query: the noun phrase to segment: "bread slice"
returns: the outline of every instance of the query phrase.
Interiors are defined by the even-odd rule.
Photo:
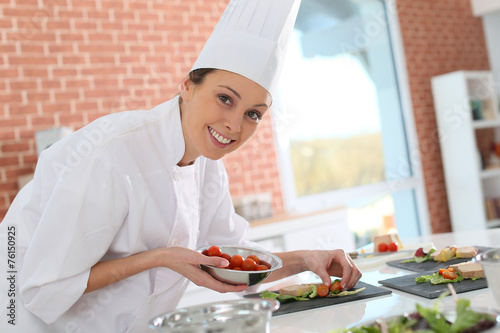
[[[477,262],[468,262],[466,263],[457,267],[459,273],[465,278],[484,278],[485,276],[483,268],[481,264]]]
[[[299,285],[293,285],[284,287],[279,290],[279,294],[282,295],[298,296],[302,296],[305,293],[312,291],[312,284],[301,284]]]
[[[472,258],[476,256],[478,252],[477,248],[476,248],[472,246],[467,246],[463,247],[458,247],[455,254],[456,258]]]

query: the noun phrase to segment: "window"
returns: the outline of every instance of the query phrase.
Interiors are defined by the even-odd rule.
[[[401,236],[415,236],[426,232],[426,220],[422,213],[423,187],[418,165],[411,163],[411,147],[417,147],[412,142],[411,128],[408,124],[409,111],[403,107],[388,19],[386,3],[381,0],[343,0],[332,2],[328,0],[302,0],[294,32],[290,39],[273,115],[273,121],[277,140],[285,199],[287,209],[305,213],[340,206],[348,207],[349,224],[359,246],[371,240],[373,234],[385,232],[395,227]]]

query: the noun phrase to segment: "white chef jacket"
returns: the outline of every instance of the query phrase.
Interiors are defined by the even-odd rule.
[[[156,268],[136,275],[104,288],[85,294],[91,267],[98,262],[124,257],[159,247],[180,246],[192,249],[211,244],[241,244],[248,228],[248,222],[235,214],[227,184],[227,176],[222,162],[199,157],[193,165],[181,168],[177,165],[185,151],[177,97],[148,111],[132,111],[108,115],[97,120],[55,144],[40,155],[34,179],[19,192],[0,227],[1,246],[0,253],[1,266],[7,261],[6,240],[7,228],[14,226],[16,234],[15,281],[15,326],[7,322],[12,319],[7,308],[13,298],[2,292],[0,332],[148,332],[147,321],[157,315],[175,309],[188,283],[186,278],[166,268]],[[1,291],[7,290],[9,281],[1,277]]]

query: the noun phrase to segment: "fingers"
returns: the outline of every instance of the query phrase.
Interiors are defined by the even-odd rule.
[[[221,257],[211,256],[212,257],[203,256],[206,258],[199,264],[202,264],[217,267],[226,267],[229,265],[229,261],[228,260]]]
[[[361,277],[362,273],[361,272],[353,261],[348,254],[344,253],[344,259],[342,265],[343,270],[342,273],[342,278],[341,285],[343,290],[348,290],[354,287]]]

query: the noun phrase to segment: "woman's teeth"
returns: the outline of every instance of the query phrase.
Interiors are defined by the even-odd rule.
[[[214,130],[215,129],[210,128],[210,131],[213,137],[219,142],[223,144],[227,144],[231,142],[231,140],[229,139],[224,138],[224,137]]]

